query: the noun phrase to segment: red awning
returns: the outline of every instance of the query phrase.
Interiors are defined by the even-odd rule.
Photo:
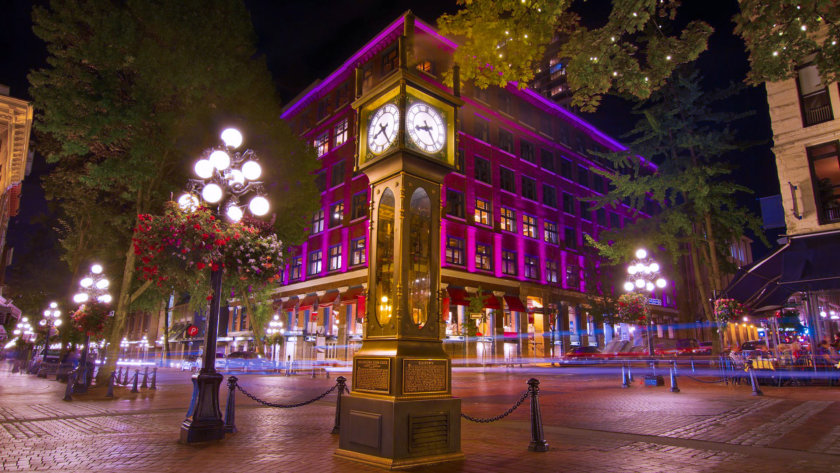
[[[449,297],[444,297],[442,300],[442,311],[443,319],[445,323],[449,323],[450,321],[450,301]]]
[[[508,306],[511,311],[526,312],[526,309],[521,300],[518,296],[506,295],[505,294],[504,299]]]
[[[502,308],[499,298],[491,293],[485,297],[483,303],[485,308],[497,310]]]
[[[357,316],[357,320],[363,320],[366,314],[366,297],[362,294],[357,298],[358,302],[357,311],[356,309]]]
[[[358,303],[359,296],[364,296],[365,287],[361,286],[357,286],[348,289],[348,290],[341,294],[340,301],[343,304],[354,304]]]
[[[319,307],[328,307],[333,305],[337,300],[339,296],[339,292],[336,290],[330,290],[332,291],[327,291],[325,295],[320,297],[319,303]]]
[[[455,305],[468,306],[469,302],[466,291],[460,288],[454,288],[450,287],[447,288],[450,298],[449,305]]]
[[[293,310],[298,301],[298,297],[290,297],[289,299],[282,303],[282,310],[285,311],[289,311]]]
[[[300,303],[299,308],[301,310],[307,310],[312,308],[318,301],[318,297],[315,293],[306,295]]]

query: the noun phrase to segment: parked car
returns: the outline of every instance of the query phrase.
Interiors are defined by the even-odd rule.
[[[228,354],[226,358],[217,358],[215,368],[228,371],[261,371],[274,369],[273,363],[255,352],[249,351],[239,351]]]
[[[694,356],[709,356],[712,354],[713,346],[713,342],[709,341],[700,341],[697,348],[693,349],[691,354]]]
[[[613,340],[608,342],[603,351],[603,356],[606,358],[622,359],[643,357],[647,355],[647,350],[646,345],[637,346],[633,346],[633,342],[628,340]]]
[[[198,355],[187,355],[181,362],[180,371],[194,371],[199,368],[200,363]]]
[[[603,355],[598,347],[592,346],[578,346],[580,347],[575,347],[568,351],[565,355],[565,361],[571,361],[601,358]]]

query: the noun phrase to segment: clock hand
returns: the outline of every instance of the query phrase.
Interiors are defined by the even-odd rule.
[[[374,140],[381,134],[387,132],[387,124],[380,124],[380,130],[373,136]]]

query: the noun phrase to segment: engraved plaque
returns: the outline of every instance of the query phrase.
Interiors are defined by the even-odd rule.
[[[403,392],[407,394],[419,394],[447,392],[448,380],[448,361],[444,359],[403,359]]]
[[[390,359],[386,358],[358,358],[354,359],[353,386],[354,391],[361,391],[379,393],[390,393]]]

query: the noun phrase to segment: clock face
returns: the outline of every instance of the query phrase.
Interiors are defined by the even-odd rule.
[[[380,154],[391,146],[394,142],[398,132],[399,124],[399,109],[393,104],[386,104],[377,110],[370,119],[368,131],[368,144],[370,151],[374,154]]]
[[[433,107],[423,102],[416,102],[409,107],[406,113],[406,127],[412,143],[420,149],[428,153],[436,153],[442,150],[445,144],[447,130],[441,113]]]

